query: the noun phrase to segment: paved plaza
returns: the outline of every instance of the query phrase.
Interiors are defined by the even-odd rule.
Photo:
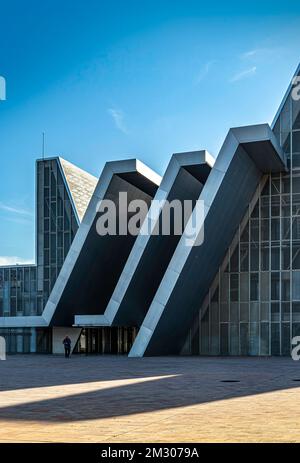
[[[20,356],[9,356],[7,360],[0,363],[0,442],[230,442],[300,442],[300,362],[295,362],[288,358],[240,358],[166,357],[135,359],[119,356],[74,356],[69,360],[57,356],[26,355]]]

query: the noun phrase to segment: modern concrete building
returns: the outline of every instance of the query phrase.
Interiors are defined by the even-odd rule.
[[[162,179],[137,159],[106,163],[99,180],[60,158],[37,161],[37,240],[36,265],[0,267],[0,334],[6,337],[9,352],[61,352],[63,335],[70,334],[75,352],[98,353],[127,353],[131,356],[162,355],[290,355],[292,337],[300,334],[300,92],[298,79],[293,79],[271,127],[266,124],[230,129],[216,160],[206,150],[173,155]],[[142,198],[150,209],[143,217],[143,227],[147,226],[151,233],[134,236],[126,234],[99,236],[96,225],[100,214],[98,206],[108,198],[116,205],[118,224],[123,220],[119,206],[119,192],[127,192],[127,202]],[[160,228],[166,200],[180,202],[190,200],[195,207],[184,219],[182,235],[175,234],[173,219],[169,236],[153,232]],[[204,221],[197,233],[204,233],[204,242],[198,246],[186,246],[186,235],[197,215],[196,200],[204,203]],[[300,65],[295,75],[300,76]]]

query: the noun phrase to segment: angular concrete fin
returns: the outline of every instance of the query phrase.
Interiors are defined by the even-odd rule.
[[[255,192],[263,173],[286,171],[285,157],[276,139],[268,124],[253,126],[236,128],[229,131],[212,170],[201,192],[199,199],[203,201],[205,210],[204,223],[194,236],[194,243],[184,234],[181,238],[131,349],[130,356],[179,354],[192,320],[199,309],[210,285],[219,267],[244,213]],[[191,224],[197,222],[195,209],[186,228],[190,230]],[[204,243],[196,241],[204,229]]]
[[[116,161],[106,163],[73,242],[43,312],[42,316],[32,317],[9,317],[0,319],[0,326],[10,327],[39,326],[72,326],[75,314],[86,313],[86,310],[98,310],[98,304],[106,306],[105,301],[110,295],[120,274],[136,238],[130,235],[122,236],[100,236],[96,229],[96,223],[99,216],[98,207],[102,200],[107,199],[117,202],[120,192],[127,192],[128,201],[135,199],[142,199],[150,204],[162,178],[139,160],[133,159],[123,161]]]
[[[168,236],[145,234],[141,231],[135,242],[112,295],[103,314],[99,315],[84,315],[75,317],[75,325],[82,326],[107,326],[111,325],[126,326],[140,326],[178,243],[181,235],[174,235]],[[168,206],[164,206],[164,200],[181,202],[189,200],[194,204],[198,198],[214,164],[214,158],[205,150],[201,151],[174,154],[171,159],[144,223],[143,227],[147,225],[147,230],[155,230],[160,220],[162,211]]]

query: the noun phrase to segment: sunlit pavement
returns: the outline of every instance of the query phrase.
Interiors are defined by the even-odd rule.
[[[60,356],[11,356],[5,361],[0,361],[0,442],[262,442],[300,442],[300,363],[287,358],[228,358],[174,357],[135,359],[113,356],[74,356],[68,360]]]

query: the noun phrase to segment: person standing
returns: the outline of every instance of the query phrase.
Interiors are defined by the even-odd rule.
[[[71,349],[71,340],[68,335],[66,335],[63,341],[63,343],[65,351],[65,358],[69,358],[70,357]]]

